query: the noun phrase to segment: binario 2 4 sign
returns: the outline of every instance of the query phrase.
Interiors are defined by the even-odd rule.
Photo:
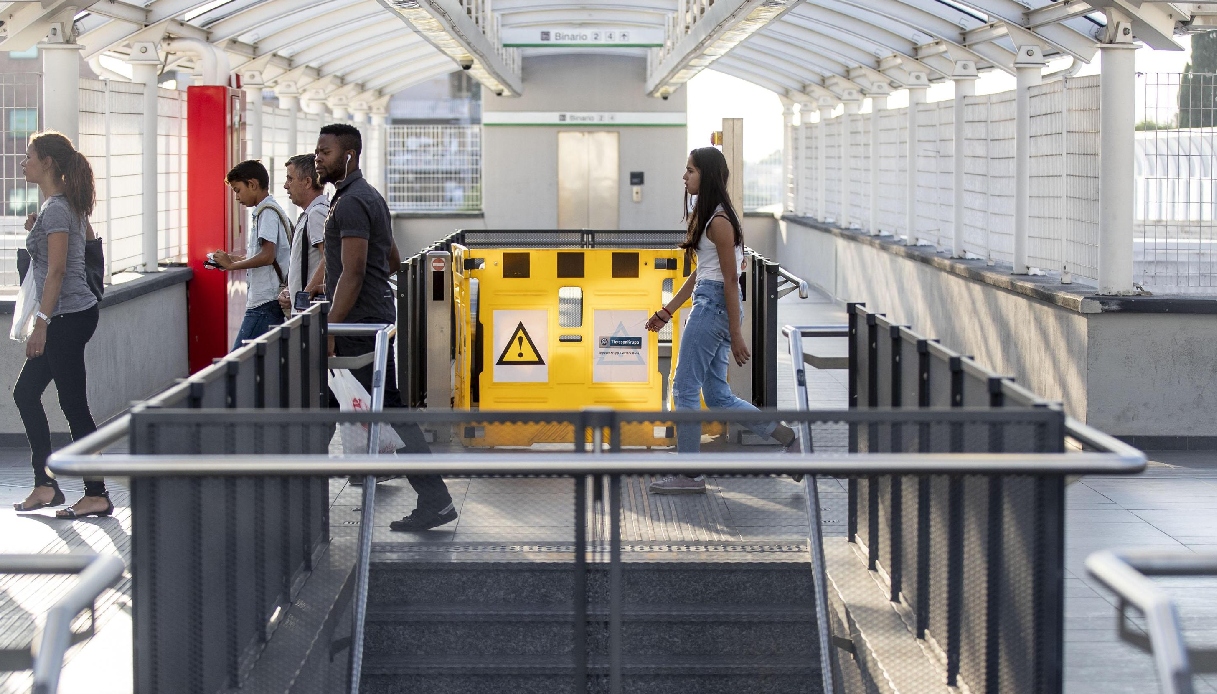
[[[566,26],[506,28],[501,30],[500,36],[505,47],[573,47],[596,46],[638,47],[654,47],[663,45],[663,30],[659,28]]]

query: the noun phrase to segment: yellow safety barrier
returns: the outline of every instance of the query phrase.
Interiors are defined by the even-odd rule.
[[[643,328],[647,320],[663,301],[664,279],[678,287],[683,278],[681,252],[674,249],[553,249],[519,248],[471,249],[453,244],[454,291],[453,299],[456,321],[455,407],[464,409],[501,410],[565,410],[599,406],[628,410],[659,410],[662,404],[663,384],[659,364],[659,337]],[[486,447],[572,442],[571,427],[496,425],[462,437],[466,446]],[[672,445],[670,428],[641,425],[623,431],[623,446]],[[672,352],[679,351],[679,314],[673,318]]]

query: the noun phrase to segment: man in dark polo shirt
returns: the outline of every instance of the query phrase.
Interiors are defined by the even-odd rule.
[[[384,199],[366,180],[360,171],[361,135],[355,127],[347,124],[330,124],[321,129],[315,153],[317,172],[322,183],[333,183],[336,189],[325,225],[326,292],[332,302],[328,320],[333,323],[396,323],[396,309],[388,276],[400,263],[392,235],[391,215]],[[392,530],[411,531],[426,530],[455,520],[457,515],[442,477],[434,475],[406,477],[418,495],[417,508],[408,516],[391,524]],[[374,351],[374,337],[336,337],[330,336],[330,353],[339,356],[356,356]],[[394,364],[394,349],[389,347],[384,398],[385,407],[402,407]],[[406,445],[405,452],[430,452],[417,424],[396,427]],[[369,366],[351,372],[370,392],[373,367]]]

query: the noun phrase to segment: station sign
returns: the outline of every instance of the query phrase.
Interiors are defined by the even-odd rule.
[[[630,112],[540,112],[517,111],[484,111],[482,121],[484,126],[531,126],[535,125],[558,126],[686,126],[687,116],[684,111]]]
[[[553,25],[551,26],[503,28],[500,35],[504,47],[636,47],[658,47],[663,45],[664,33],[662,28],[653,28],[568,25]]]

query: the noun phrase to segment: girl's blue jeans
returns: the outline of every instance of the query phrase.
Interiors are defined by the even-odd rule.
[[[727,382],[728,361],[731,356],[731,344],[728,318],[722,282],[711,280],[699,280],[695,286],[692,297],[692,308],[687,322],[680,336],[680,344],[672,390],[675,408],[679,410],[700,410],[702,396],[709,409],[758,411],[754,405],[734,395]],[[686,424],[677,427],[677,449],[679,453],[695,453],[700,451],[701,424]],[[776,428],[777,422],[747,424],[748,428],[761,436],[769,437]]]

